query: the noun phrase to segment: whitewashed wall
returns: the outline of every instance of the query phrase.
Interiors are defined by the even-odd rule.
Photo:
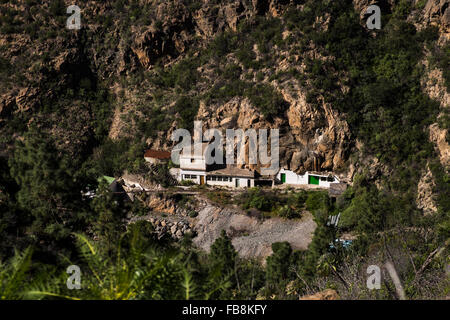
[[[218,181],[208,180],[207,183],[209,185],[215,186],[219,186],[234,187],[234,179],[231,180],[233,181]]]
[[[202,157],[191,157],[180,155],[180,168],[185,169],[204,170],[206,170],[206,160]]]
[[[205,172],[200,171],[186,170],[182,169],[180,172],[180,179],[183,180],[188,180],[198,184],[200,184],[200,176],[205,176],[205,183],[206,181],[206,176]],[[195,175],[198,176],[194,179],[184,179],[184,175]]]
[[[254,187],[254,179],[244,178],[233,178],[233,185],[235,188],[236,184],[236,180],[239,180],[239,187],[248,187],[248,181],[250,181],[250,187]]]
[[[309,176],[315,176],[319,177],[319,182],[318,186],[322,187],[329,188],[331,183],[333,183],[340,182],[338,177],[333,175],[334,179],[333,181],[322,181],[322,177],[326,179],[329,175],[320,175],[307,172],[303,175],[299,175],[294,172],[290,170],[282,169],[281,168],[277,175],[277,179],[281,181],[281,175],[282,173],[286,175],[286,179],[285,184],[291,184],[296,185],[298,184],[303,185],[307,185],[309,182]]]
[[[281,168],[277,175],[277,179],[281,181],[281,175],[282,173],[286,175],[286,184],[308,184],[308,176],[306,172],[304,175],[299,175],[294,172],[290,170],[282,169]]]

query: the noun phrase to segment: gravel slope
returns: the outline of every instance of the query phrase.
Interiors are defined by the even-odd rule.
[[[275,242],[288,241],[294,249],[302,250],[306,249],[311,241],[316,225],[310,213],[305,213],[301,219],[295,220],[289,220],[278,218],[272,218],[262,221],[256,218],[244,214],[238,209],[218,207],[206,202],[195,219],[194,226],[194,230],[199,234],[194,239],[194,244],[203,249],[209,251],[210,246],[219,235],[222,229],[226,230],[228,235],[232,238],[232,242],[241,257],[247,257],[264,258],[272,253],[271,244]]]

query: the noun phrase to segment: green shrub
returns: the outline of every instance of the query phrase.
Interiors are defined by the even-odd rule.
[[[261,112],[267,119],[271,119],[277,116],[282,116],[286,109],[288,105],[286,101],[282,98],[281,94],[276,91],[272,86],[265,84],[259,84],[249,87],[245,92],[245,94],[251,101]]]
[[[308,196],[305,203],[306,205],[306,209],[311,212],[320,209],[327,209],[329,204],[329,201],[328,197],[327,192],[319,191],[311,191],[313,192],[308,192]]]
[[[297,208],[302,208],[304,205],[308,196],[308,194],[305,190],[301,190],[298,192],[294,192],[289,195],[287,201],[288,204]]]
[[[181,186],[192,186],[197,184],[190,180],[182,180],[180,183]]]
[[[194,218],[198,216],[198,212],[197,212],[193,210],[191,210],[190,212],[189,210],[188,216],[192,218]]]
[[[193,123],[198,111],[199,104],[197,100],[192,98],[188,96],[181,96],[177,101],[174,107],[175,111],[181,116],[178,118],[179,124],[178,128],[190,129],[193,128]]]
[[[285,206],[280,207],[278,211],[278,215],[281,217],[289,219],[297,218],[301,217],[300,216],[299,212],[295,209],[288,205],[283,205]]]
[[[242,202],[242,208],[247,209],[254,208],[259,210],[268,212],[272,210],[276,202],[274,198],[270,194],[263,192],[260,188],[256,187],[254,188],[249,188],[246,192],[242,194],[240,201]]]

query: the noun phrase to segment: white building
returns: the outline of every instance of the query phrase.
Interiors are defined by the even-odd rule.
[[[330,173],[324,173],[307,171],[304,175],[300,175],[290,170],[288,170],[283,168],[279,170],[279,171],[276,177],[279,181],[284,184],[299,185],[316,185],[322,187],[329,188],[331,183],[339,183],[340,181],[337,176]]]
[[[283,168],[279,170],[276,176],[260,180],[256,176],[256,172],[252,170],[238,168],[234,165],[209,165],[206,161],[205,153],[208,143],[202,143],[202,154],[195,154],[195,145],[190,154],[180,153],[180,168],[176,170],[174,168],[171,173],[179,181],[191,181],[200,185],[205,185],[223,186],[235,188],[244,187],[254,187],[256,180],[259,184],[262,180],[277,180],[284,184],[297,185],[315,185],[319,187],[330,188],[330,184],[340,182],[339,178],[331,173],[317,172],[308,171],[301,175],[289,170]]]
[[[207,171],[209,166],[206,164],[206,160],[205,153],[207,147],[207,143],[202,143],[201,154],[199,154],[195,153],[195,147],[191,149],[191,154],[185,154],[184,152],[180,152],[179,160],[180,162],[180,167],[182,170]]]
[[[188,154],[180,153],[180,169],[177,174],[177,178],[179,181],[188,180],[201,185],[205,184],[208,185],[223,186],[236,188],[243,187],[255,187],[255,172],[251,170],[238,168],[232,165],[227,166],[223,165],[208,165],[206,162],[205,151],[208,144],[203,142],[202,147],[202,155],[195,154],[195,145],[190,155]]]
[[[206,180],[206,184],[211,185],[232,187],[236,188],[243,187],[255,187],[255,171],[250,170],[246,169],[241,169],[234,166],[229,166],[225,168],[208,172],[207,171]]]
[[[195,154],[195,145],[192,151],[191,149],[191,154],[186,154],[183,152],[180,153],[179,158],[180,166],[179,177],[179,181],[187,180],[193,182],[197,184],[205,184],[206,178],[206,173],[208,166],[206,163],[205,151],[207,144],[202,142],[202,150],[201,154]]]

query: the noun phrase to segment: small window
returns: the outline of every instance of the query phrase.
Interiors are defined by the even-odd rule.
[[[334,177],[330,176],[327,178],[328,183],[329,182],[333,182],[334,181]]]
[[[217,181],[216,176],[212,176],[211,179],[212,177],[212,181],[216,181],[216,179]]]
[[[326,177],[321,177],[321,181],[326,181]]]
[[[210,176],[206,176],[206,181],[210,181]]]
[[[191,179],[196,179],[198,177],[195,175],[191,175]]]
[[[223,180],[222,177],[218,176],[220,177],[217,177],[217,181],[222,181]]]

